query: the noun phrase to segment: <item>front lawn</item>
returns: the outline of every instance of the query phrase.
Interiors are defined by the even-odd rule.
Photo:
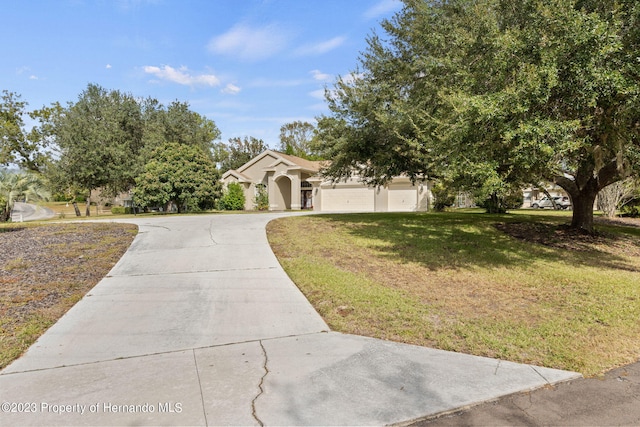
[[[392,213],[321,215],[283,218],[270,223],[267,229],[270,242],[283,267],[333,330],[443,349],[580,372],[586,375],[595,375],[616,366],[636,361],[640,356],[640,228],[607,224],[598,226],[599,235],[595,237],[576,235],[559,225],[569,222],[569,214],[524,212],[516,214],[492,215],[475,212],[429,213]]]

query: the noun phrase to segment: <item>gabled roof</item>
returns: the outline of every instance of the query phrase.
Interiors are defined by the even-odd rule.
[[[241,173],[236,170],[229,170],[223,174],[222,179],[224,179],[228,177],[229,176],[233,176],[240,182],[251,182],[251,179],[245,175]]]
[[[274,158],[274,160],[266,169],[273,168],[279,164],[283,163],[292,168],[303,169],[308,172],[317,173],[320,169],[323,162],[319,161],[312,161],[295,156],[282,153],[272,150],[266,150],[243,165],[236,170],[237,173],[241,173],[252,166],[252,165],[268,156]],[[231,171],[227,171],[223,177],[227,175]]]
[[[305,159],[295,156],[282,153],[276,152],[282,157],[299,166],[305,169],[309,170],[318,171],[321,169],[323,161],[313,161]]]

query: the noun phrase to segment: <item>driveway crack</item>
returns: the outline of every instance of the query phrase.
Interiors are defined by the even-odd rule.
[[[192,349],[192,352],[194,360],[195,369],[198,381],[198,383],[200,390],[200,394],[203,411],[204,421],[205,419],[205,425],[208,425],[206,409],[206,406],[204,400],[204,394],[202,388],[202,384],[200,376],[200,372],[198,366],[196,354],[195,349]]]
[[[268,356],[265,348],[262,342],[263,341],[259,341],[260,346],[262,350],[264,361],[263,365],[264,373],[260,380],[258,385],[259,391],[257,395],[253,399],[251,403],[252,411],[252,415],[253,417],[261,427],[265,425],[264,424],[257,414],[256,407],[256,402],[260,396],[264,393],[264,383],[265,379],[269,372],[268,365]]]
[[[214,240],[213,227],[213,221],[211,221],[209,225],[209,235],[211,240],[213,244],[214,245],[218,245],[218,241],[217,243],[215,239]]]

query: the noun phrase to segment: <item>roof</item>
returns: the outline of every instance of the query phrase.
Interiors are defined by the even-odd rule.
[[[223,179],[231,175],[238,179],[239,182],[251,182],[251,178],[241,173],[236,170],[228,170],[228,171],[224,173],[222,177]]]
[[[314,161],[308,160],[303,158],[274,151],[275,153],[284,158],[297,165],[309,170],[319,171],[322,167],[323,161]]]
[[[281,162],[283,162],[290,166],[300,168],[313,173],[318,173],[325,162],[321,161],[313,161],[301,158],[301,157],[285,154],[274,150],[266,150],[250,160],[233,172],[241,174],[241,173],[266,156],[270,156],[276,159],[270,167],[272,167]],[[228,171],[222,176],[224,176],[233,171]]]

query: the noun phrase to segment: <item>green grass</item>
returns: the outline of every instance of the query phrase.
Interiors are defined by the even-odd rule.
[[[604,226],[598,228],[605,234],[599,239],[571,244],[554,235],[546,236],[547,245],[519,240],[497,229],[495,224],[517,222],[556,225],[568,222],[568,213],[528,211],[507,215],[489,215],[470,210],[469,212],[324,215],[278,219],[268,225],[268,235],[275,252],[286,271],[334,330],[562,369],[576,370],[586,375],[594,375],[616,366],[638,360],[640,351],[640,228]]]

